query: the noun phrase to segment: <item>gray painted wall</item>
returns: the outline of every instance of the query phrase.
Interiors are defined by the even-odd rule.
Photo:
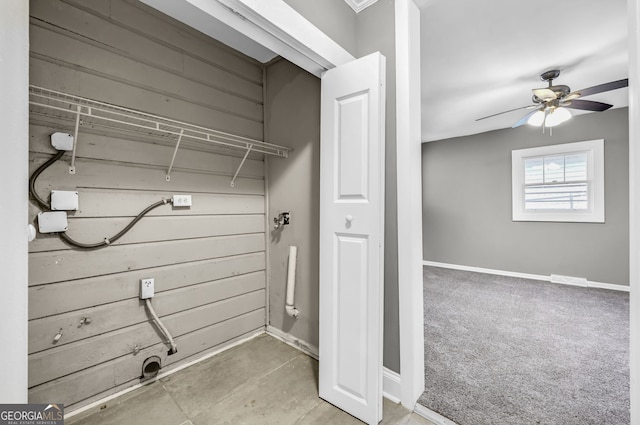
[[[265,107],[266,111],[266,140],[293,148],[287,159],[268,158],[268,181],[269,207],[268,216],[271,220],[284,210],[291,213],[291,224],[278,230],[268,229],[270,254],[270,292],[269,315],[270,325],[307,342],[317,349],[319,334],[319,307],[318,303],[319,283],[319,219],[320,145],[320,79],[285,60],[280,60],[267,67]],[[286,281],[289,249],[290,244],[298,247],[297,259],[295,304],[300,312],[298,319],[290,318],[285,312]]]
[[[386,151],[386,161],[385,252],[385,273],[384,366],[398,372],[401,364],[399,359],[397,249],[397,221],[395,119],[395,8],[393,0],[381,0],[357,15],[341,0],[326,7],[324,3],[293,0],[286,0],[291,6],[339,43],[358,58],[379,50],[387,58]],[[319,179],[319,175],[314,174],[319,162],[319,150],[310,148],[309,140],[319,140],[319,116],[314,115],[319,104],[319,94],[313,91],[307,77],[297,77],[302,72],[278,63],[277,66],[269,67],[267,88],[268,96],[266,111],[269,118],[267,122],[268,136],[274,144],[283,139],[288,141],[282,144],[293,146],[303,142],[305,156],[292,156],[285,164],[277,160],[269,162],[269,173],[284,174],[301,177],[306,187],[309,178]],[[280,317],[284,295],[282,283],[286,257],[282,257],[285,245],[273,246],[274,251],[270,263],[272,268],[270,293],[276,310],[272,314],[272,326],[282,326],[286,332],[289,326],[292,334],[309,342],[317,341],[317,327],[292,323],[290,319]],[[319,181],[313,180],[313,192],[302,192],[293,186],[283,190],[270,180],[271,218],[276,209],[292,204],[301,207],[307,203],[317,206]],[[318,226],[317,217],[313,216],[309,222],[303,222],[295,218],[296,235],[314,235]],[[274,202],[274,197],[280,197],[280,190],[296,193],[281,207]],[[287,117],[292,114],[302,116],[301,121],[314,123],[305,128]],[[336,34],[336,31],[345,31],[336,21],[355,28],[355,34]],[[316,256],[309,264],[313,271],[318,269]],[[308,293],[317,296],[317,287],[311,286]],[[310,285],[317,285],[315,277],[308,280]],[[319,320],[315,317],[305,319],[312,323]],[[289,166],[299,171],[284,171]],[[285,239],[285,233],[293,231],[285,229],[281,238]],[[291,136],[300,134],[299,140]],[[287,78],[292,82],[287,85]],[[283,93],[276,93],[276,89]]]
[[[628,108],[622,108],[604,112],[579,116],[553,130],[553,136],[543,135],[540,129],[526,126],[514,130],[508,129],[423,144],[423,239],[425,260],[517,272],[545,275],[556,274],[580,277],[593,281],[625,285],[629,284]],[[511,150],[601,138],[605,139],[605,204],[606,224],[584,223],[511,222]]]
[[[321,30],[338,44],[354,56],[357,54],[356,13],[348,6],[344,0],[326,0],[320,1],[298,0],[283,0],[290,6]]]
[[[79,241],[94,242],[116,233],[143,208],[175,193],[192,193],[193,207],[186,209],[163,206],[150,213],[128,234],[107,248],[91,251],[71,249],[54,236],[40,234],[29,246],[29,402],[45,403],[56,399],[71,409],[138,383],[143,360],[153,354],[161,357],[165,369],[190,361],[235,339],[265,329],[265,285],[264,163],[260,156],[247,160],[233,189],[229,183],[241,160],[240,156],[222,155],[206,147],[183,146],[177,154],[170,182],[164,181],[174,142],[85,125],[79,131],[75,175],[69,175],[67,156],[43,173],[35,189],[45,198],[52,189],[78,189],[81,208],[70,218],[68,234]],[[56,1],[36,0],[31,2],[31,83],[232,133],[262,138],[262,66],[133,0]],[[73,132],[73,122],[32,114],[30,118],[30,172],[52,156],[48,135],[55,131]],[[178,353],[171,356],[139,298],[139,278],[155,277],[156,294],[152,303],[177,342]],[[34,223],[39,208],[31,204],[30,219]],[[92,319],[90,324],[80,325],[83,316]],[[61,329],[62,337],[56,344],[52,340]]]
[[[399,331],[399,321],[397,253],[397,192],[396,149],[396,121],[395,54],[395,4],[393,0],[380,0],[373,5],[358,14],[357,29],[358,50],[356,56],[361,57],[378,50],[386,57],[387,65],[386,119],[385,172],[385,269],[384,366],[396,372],[400,372]]]

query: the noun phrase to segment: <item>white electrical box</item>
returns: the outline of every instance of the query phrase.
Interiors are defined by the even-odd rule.
[[[73,135],[67,133],[57,132],[50,135],[51,143],[54,148],[58,150],[69,151],[73,151],[74,139]]]
[[[51,190],[51,209],[57,211],[61,210],[68,211],[77,211],[79,203],[78,200],[78,191],[71,191]]]
[[[144,279],[140,279],[141,286],[140,297],[142,299],[148,299],[153,297],[154,295],[154,278],[142,278]]]
[[[191,207],[192,205],[192,196],[190,195],[173,195],[173,206],[176,207]]]
[[[68,228],[67,213],[64,211],[53,211],[49,212],[40,212],[38,215],[38,224],[40,233],[44,233],[65,232]]]

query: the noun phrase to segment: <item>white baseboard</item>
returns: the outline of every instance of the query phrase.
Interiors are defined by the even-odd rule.
[[[592,281],[588,281],[587,284],[588,287],[595,288],[614,290],[626,292],[630,292],[630,286],[626,286],[622,285],[606,283]]]
[[[546,276],[540,275],[523,273],[483,268],[471,266],[458,265],[454,264],[429,261],[423,261],[423,265],[451,269],[497,275],[521,278],[537,280],[550,281],[550,276]]]
[[[445,417],[417,403],[413,411],[420,416],[432,422],[436,425],[457,425],[456,423]]]
[[[391,401],[395,403],[401,403],[401,379],[399,374],[385,367],[383,369],[383,396]]]
[[[270,325],[267,324],[266,333],[279,340],[295,348],[304,353],[317,360],[319,357],[319,352],[318,347],[283,331]]]
[[[423,265],[451,269],[481,273],[520,278],[552,282],[552,275],[547,276],[543,275],[532,274],[483,268],[430,261],[423,261]],[[613,290],[626,292],[630,292],[630,286],[622,285],[583,280],[587,283],[577,285],[574,281],[581,280],[584,278],[576,278],[565,276],[561,276],[566,279],[554,279],[553,283],[576,286],[582,286],[592,288],[596,288]]]
[[[316,361],[319,357],[318,347],[298,338],[279,329],[269,325],[266,330],[266,333],[300,351],[316,359]],[[395,403],[400,403],[401,389],[400,374],[383,367],[383,396],[391,401]]]

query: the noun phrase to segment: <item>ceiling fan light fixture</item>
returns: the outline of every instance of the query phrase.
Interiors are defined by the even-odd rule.
[[[572,115],[568,109],[561,107],[557,107],[552,110],[548,115],[545,122],[545,127],[554,127],[567,121],[572,118]]]
[[[538,110],[528,119],[527,124],[538,127],[543,125],[543,123],[545,127],[554,127],[569,120],[572,116],[569,110],[565,108],[561,107],[557,107],[553,108],[548,108],[548,110],[545,114],[545,110]]]
[[[538,127],[542,125],[544,121],[545,117],[545,112],[542,110],[538,110],[532,115],[531,115],[527,121],[527,124]]]

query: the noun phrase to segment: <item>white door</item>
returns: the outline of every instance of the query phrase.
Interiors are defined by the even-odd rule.
[[[368,424],[377,424],[382,418],[383,271],[384,197],[385,59],[381,54],[375,53],[325,72],[322,78],[321,97],[320,271],[319,396]]]

